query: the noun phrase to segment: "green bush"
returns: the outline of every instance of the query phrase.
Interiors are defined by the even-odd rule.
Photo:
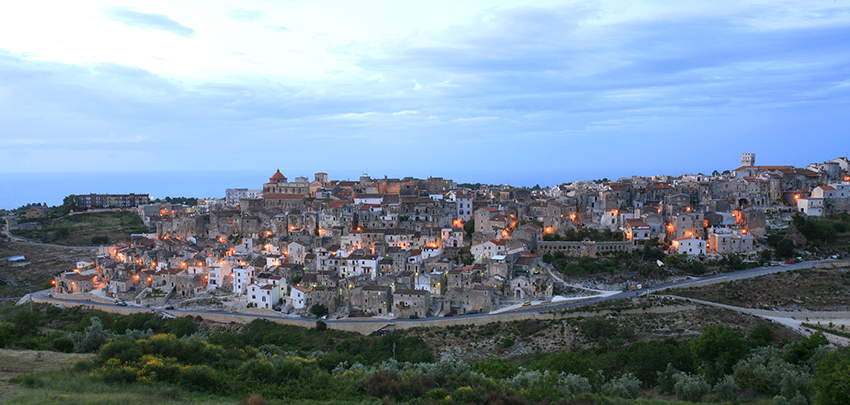
[[[693,402],[698,402],[710,391],[711,387],[701,375],[689,375],[685,373],[679,373],[674,375],[674,391],[678,399]]]
[[[602,385],[601,392],[605,395],[619,397],[629,399],[634,399],[638,397],[640,393],[640,388],[641,382],[633,374],[626,373],[619,377],[613,379]]]
[[[732,375],[725,376],[714,386],[712,391],[715,398],[715,400],[723,402],[731,402],[735,401],[739,398],[740,390]]]
[[[813,381],[815,403],[819,405],[837,405],[846,404],[849,397],[850,399],[850,348],[845,347],[827,354],[823,357],[817,366],[815,375]]]
[[[79,352],[85,352],[83,353],[93,352],[99,349],[107,340],[109,336],[108,332],[104,330],[101,320],[97,317],[92,317],[90,320],[90,325],[88,326],[75,345],[75,350]]]
[[[206,365],[198,365],[184,367],[180,369],[178,380],[181,385],[194,390],[209,392],[221,392],[223,387],[221,379],[216,371],[212,368]]]

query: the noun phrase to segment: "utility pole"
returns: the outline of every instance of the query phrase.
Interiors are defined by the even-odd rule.
[[[32,284],[31,280],[28,280],[29,298],[29,309],[32,314],[33,311],[33,303],[32,288]]]

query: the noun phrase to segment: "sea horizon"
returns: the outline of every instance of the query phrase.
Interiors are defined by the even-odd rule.
[[[105,173],[89,172],[22,172],[0,173],[0,209],[13,209],[31,203],[45,203],[50,206],[60,205],[64,197],[71,194],[106,193],[127,193],[150,194],[151,198],[178,197],[223,198],[227,188],[238,188],[261,189],[276,168],[264,170],[210,171],[182,171],[114,172]],[[425,174],[411,173],[411,177],[426,178],[430,176],[447,178],[459,183],[507,184],[517,186],[546,186],[579,180],[587,180],[605,177],[611,178],[622,177],[627,174],[617,173],[604,174],[605,170],[589,171],[548,171],[537,173],[517,171],[497,173],[493,172],[465,175],[461,178],[442,173]],[[356,180],[360,174],[354,171],[342,172],[327,171],[331,180]],[[282,172],[291,179],[302,175],[312,180],[314,174],[295,171],[290,172],[281,167]],[[397,174],[380,175],[369,174],[374,178],[403,178],[409,175]]]

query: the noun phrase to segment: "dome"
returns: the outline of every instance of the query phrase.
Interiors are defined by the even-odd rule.
[[[279,169],[277,169],[275,173],[273,175],[269,180],[270,183],[286,182],[287,178],[281,173]]]

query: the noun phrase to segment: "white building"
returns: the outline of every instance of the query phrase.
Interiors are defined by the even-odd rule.
[[[302,309],[306,308],[308,304],[309,294],[309,290],[305,288],[298,286],[293,286],[290,291],[290,302],[293,308],[298,309]]]
[[[652,231],[651,227],[646,223],[640,220],[635,219],[631,219],[626,221],[626,225],[624,229],[625,233],[626,240],[642,241],[651,239]]]
[[[233,282],[232,280],[234,294],[241,295],[246,293],[248,286],[252,284],[254,280],[254,275],[255,269],[251,266],[244,267],[238,267],[233,269]]]
[[[823,216],[824,204],[824,198],[801,198],[797,200],[797,210],[802,213],[808,216]]]
[[[672,240],[671,248],[676,254],[699,255],[704,255],[706,252],[706,241],[704,240],[692,237],[685,237]]]
[[[225,204],[232,206],[237,204],[243,199],[258,199],[262,197],[262,190],[255,190],[244,188],[235,188],[231,189],[226,189],[225,196]]]
[[[370,205],[378,205],[382,204],[383,200],[383,195],[379,194],[359,194],[355,195],[353,200],[355,205],[369,204]]]
[[[488,240],[488,241],[475,245],[471,246],[471,254],[477,259],[481,259],[490,258],[497,255],[504,254],[507,252],[507,240]]]
[[[373,280],[377,274],[378,265],[380,261],[380,257],[373,255],[351,255],[347,257],[338,259],[338,263],[339,275],[341,278],[356,277],[364,275],[369,275]]]
[[[210,290],[226,286],[228,283],[232,283],[232,267],[229,263],[224,261],[220,262],[217,262],[211,259],[207,260],[208,265],[207,270],[208,280],[207,289]]]
[[[281,289],[279,285],[269,284],[262,285],[252,284],[247,288],[247,294],[248,302],[257,308],[270,309],[280,301],[281,297]]]

